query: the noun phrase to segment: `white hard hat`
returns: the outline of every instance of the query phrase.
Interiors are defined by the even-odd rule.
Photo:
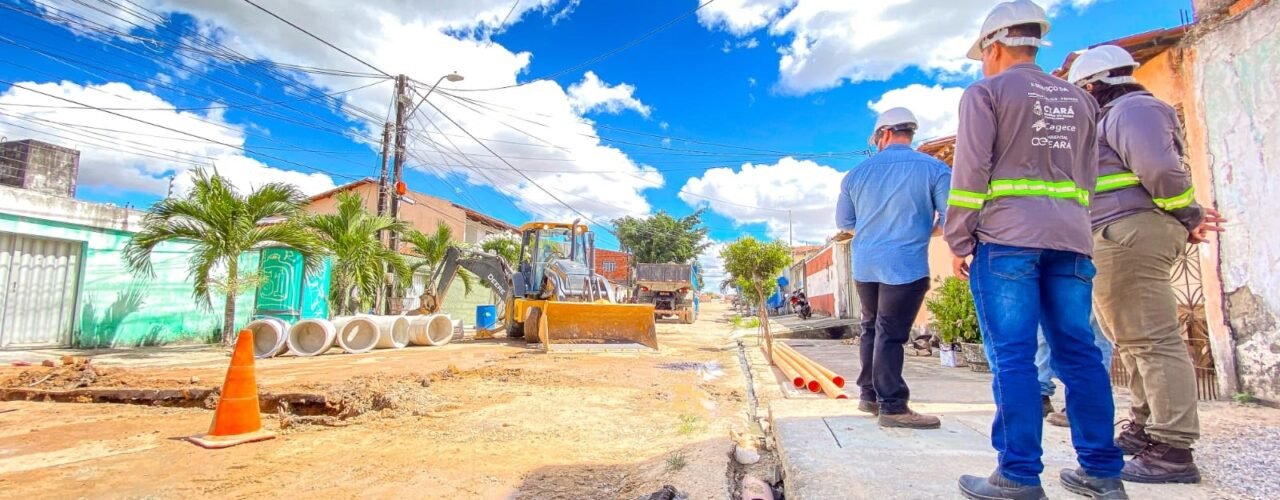
[[[918,122],[914,114],[906,108],[900,107],[896,107],[887,110],[880,114],[875,123],[874,130],[878,131],[886,127],[901,129],[906,128],[913,130],[918,127]],[[909,125],[909,127],[899,127],[903,125]]]
[[[1113,77],[1106,75],[1109,71],[1120,68],[1137,68],[1139,65],[1128,51],[1120,47],[1112,45],[1102,45],[1088,50],[1078,56],[1073,63],[1069,70],[1067,80],[1071,83],[1082,87],[1086,84],[1099,81],[1113,85],[1137,82],[1132,76],[1117,76]]]
[[[1015,0],[998,4],[990,13],[984,22],[979,36],[969,51],[967,57],[974,60],[981,60],[982,49],[991,43],[999,42],[1009,46],[1040,46],[1048,44],[1039,38],[1029,37],[1009,37],[1005,30],[1010,27],[1026,24],[1039,24],[1041,28],[1041,37],[1045,36],[1051,27],[1043,8],[1029,0]]]

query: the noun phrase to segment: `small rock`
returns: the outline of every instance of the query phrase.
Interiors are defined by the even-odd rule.
[[[749,447],[739,445],[735,447],[734,454],[734,458],[739,464],[746,465],[752,465],[759,462],[761,458],[759,452]]]
[[[47,359],[42,362],[42,366],[49,367],[55,367],[57,366],[57,362],[56,362],[52,359]]]
[[[741,496],[742,500],[775,500],[772,488],[762,480],[752,475],[745,475],[742,480],[741,485]]]
[[[191,384],[197,384],[200,382],[200,378],[197,376],[191,376],[189,380],[190,385]]]
[[[76,364],[77,360],[74,356],[65,355],[61,357],[61,361],[62,365],[71,365]]]
[[[16,367],[27,367],[32,366],[32,363],[27,361],[13,361],[11,364]]]

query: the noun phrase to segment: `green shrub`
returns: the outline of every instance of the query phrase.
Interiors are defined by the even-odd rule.
[[[940,287],[936,288],[932,297],[927,302],[927,308],[932,316],[930,325],[938,335],[943,344],[964,343],[981,343],[981,340],[973,297],[967,282],[954,276],[941,281]]]

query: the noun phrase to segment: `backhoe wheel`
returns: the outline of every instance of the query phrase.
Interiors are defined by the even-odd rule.
[[[514,322],[514,320],[508,328],[507,333],[507,337],[510,339],[519,339],[525,337],[525,324],[520,322]]]

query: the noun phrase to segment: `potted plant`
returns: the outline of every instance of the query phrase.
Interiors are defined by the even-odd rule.
[[[944,348],[950,347],[953,353],[958,345],[965,360],[972,371],[989,371],[989,366],[984,352],[973,298],[967,282],[955,277],[949,277],[940,282],[933,295],[927,302],[927,308],[931,314],[931,328],[937,333]]]

